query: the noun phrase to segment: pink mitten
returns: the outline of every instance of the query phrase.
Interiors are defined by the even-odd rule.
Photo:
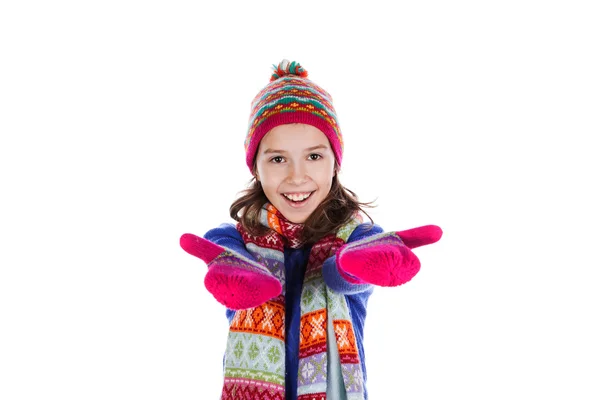
[[[398,286],[411,280],[418,272],[420,268],[420,261],[410,249],[436,242],[441,238],[442,231],[438,226],[428,225],[403,231],[381,233],[346,245],[339,249],[336,255],[336,261],[339,271],[346,280],[352,283],[368,283],[380,286]]]
[[[180,239],[180,245],[186,252],[203,260],[209,268],[204,280],[205,285],[209,292],[221,303],[232,310],[252,308],[262,304],[281,293],[281,285],[278,279],[272,276],[266,267],[259,263],[230,250],[195,235],[187,233],[182,235]]]

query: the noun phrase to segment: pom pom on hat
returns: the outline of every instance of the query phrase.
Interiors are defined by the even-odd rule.
[[[271,77],[270,82],[274,81],[284,76],[295,75],[304,78],[308,78],[308,72],[298,63],[294,61],[290,62],[284,58],[278,65],[273,65],[273,69],[274,71]]]
[[[252,174],[256,154],[261,140],[269,131],[277,126],[286,124],[301,123],[311,125],[321,130],[329,140],[338,165],[341,166],[343,150],[343,139],[331,97],[328,92],[308,79],[308,72],[297,62],[284,59],[277,65],[273,65],[273,72],[270,79],[270,83],[257,94],[252,102],[247,134],[244,144],[246,152],[246,163]]]

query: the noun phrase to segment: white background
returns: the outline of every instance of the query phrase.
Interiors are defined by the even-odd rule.
[[[422,262],[422,271],[406,286],[376,290],[369,305],[365,341],[370,399],[600,399],[598,208],[600,72],[598,12],[591,1],[266,2],[136,1],[6,1],[0,7],[0,399],[217,399],[227,327],[224,310],[203,287],[206,265],[179,249],[179,236],[187,231],[200,235],[228,219],[229,206],[251,177],[244,163],[243,141],[252,98],[269,80],[272,65],[284,58],[301,62],[313,80],[332,93],[346,143],[341,180],[364,201],[377,200],[369,215],[387,231],[437,223],[445,232],[440,243],[415,250]]]

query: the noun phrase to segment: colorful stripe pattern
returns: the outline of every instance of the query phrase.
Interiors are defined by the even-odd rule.
[[[360,219],[354,219],[334,235],[327,236],[312,246],[302,289],[301,306],[298,381],[297,400],[326,399],[327,381],[327,342],[337,344],[347,398],[353,400],[364,400],[364,383],[357,345],[349,309],[344,295],[333,292],[326,285],[321,274],[323,262],[345,244],[353,230],[360,224]],[[225,380],[221,400],[285,399],[285,298],[283,294],[256,308],[237,311],[231,323],[225,359]],[[299,240],[303,225],[289,222],[268,202],[261,212],[261,222],[271,228],[270,234],[260,237],[251,235],[242,228],[241,223],[237,226],[249,251],[270,270],[276,267],[284,271],[283,256],[284,246],[298,248],[303,245]],[[335,338],[327,338],[327,318],[333,318]],[[285,273],[276,273],[282,284],[285,289]]]
[[[330,94],[307,78],[308,72],[295,62],[289,63],[285,60],[277,66],[273,66],[275,71],[272,76],[272,81],[259,92],[252,102],[247,134],[244,144],[246,152],[246,162],[252,172],[255,157],[258,146],[263,137],[272,129],[279,125],[294,123],[303,123],[315,126],[323,132],[329,140],[339,165],[341,165],[343,149],[343,140],[337,117]]]

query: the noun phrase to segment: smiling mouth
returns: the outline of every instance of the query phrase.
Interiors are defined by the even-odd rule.
[[[304,203],[311,197],[314,192],[315,191],[310,191],[312,192],[300,192],[284,194],[284,193],[281,194],[286,200],[294,204],[300,205]]]

